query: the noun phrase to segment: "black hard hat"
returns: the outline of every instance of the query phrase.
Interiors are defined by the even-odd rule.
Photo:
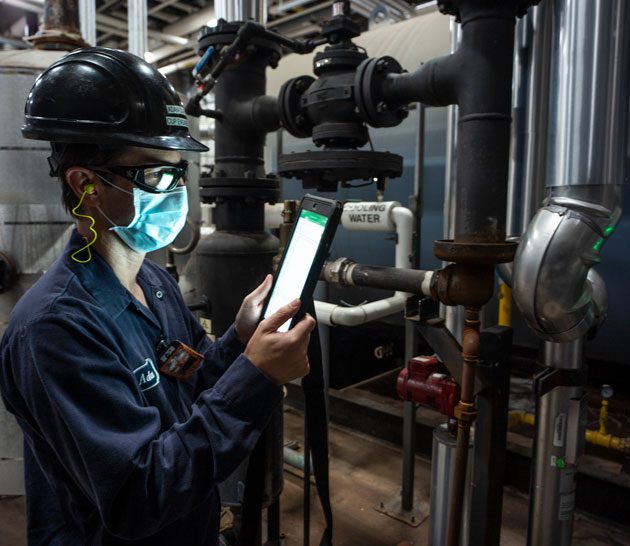
[[[207,147],[190,135],[184,108],[174,88],[156,68],[131,53],[109,48],[94,47],[75,50],[53,64],[36,79],[25,106],[25,123],[22,127],[22,135],[27,138],[55,142],[96,144],[106,148],[132,146],[174,150],[207,151]]]

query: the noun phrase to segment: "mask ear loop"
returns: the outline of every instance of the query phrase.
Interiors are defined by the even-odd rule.
[[[78,263],[85,264],[91,262],[92,256],[90,246],[96,242],[98,234],[93,227],[95,224],[95,219],[88,215],[77,212],[81,206],[86,195],[94,193],[94,188],[93,184],[87,184],[77,205],[72,209],[71,213],[78,218],[85,218],[90,220],[89,230],[94,234],[94,238],[83,247],[71,254],[71,259]],[[89,253],[87,259],[83,260],[75,256],[85,250]],[[86,243],[88,239],[84,237]]]

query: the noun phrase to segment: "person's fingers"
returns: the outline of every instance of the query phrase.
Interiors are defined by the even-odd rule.
[[[274,332],[288,320],[294,316],[298,311],[301,304],[299,299],[296,299],[281,308],[269,317],[261,322],[259,327],[265,332]]]
[[[293,339],[293,341],[298,342],[305,336],[311,332],[314,328],[316,324],[315,319],[311,315],[307,313],[292,329],[290,333]]]

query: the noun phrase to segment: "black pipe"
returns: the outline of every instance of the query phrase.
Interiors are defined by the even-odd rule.
[[[499,546],[502,516],[503,493],[506,465],[507,422],[510,385],[510,371],[507,357],[512,343],[512,330],[506,327],[496,326],[481,332],[481,360],[477,371],[486,377],[485,387],[477,393],[476,404],[479,413],[476,421],[475,430],[470,520],[476,524],[469,526],[469,538],[468,543],[472,545]]]
[[[351,273],[352,283],[357,286],[371,287],[412,293],[422,295],[428,296],[431,294],[423,294],[422,285],[426,278],[427,274],[432,274],[432,271],[415,270],[365,265],[361,264],[356,264],[353,268]]]
[[[265,74],[267,63],[261,59],[253,56],[237,67],[226,69],[215,87],[215,107],[221,114],[221,119],[215,123],[215,176],[233,178],[264,178],[263,150],[267,129],[274,130],[279,127],[279,117],[274,113],[273,98],[267,97],[261,101],[265,94],[266,81]]]
[[[505,227],[511,115],[511,90],[515,18],[523,3],[519,0],[492,0],[481,3],[477,0],[460,0],[455,2],[462,27],[462,43],[454,54],[430,61],[412,74],[389,74],[383,84],[383,94],[390,110],[407,103],[417,101],[436,106],[458,104],[460,108],[457,162],[457,192],[455,212],[455,241],[462,243],[496,243],[505,241]]]
[[[428,289],[428,276],[432,276],[434,272],[430,271],[358,264],[346,258],[341,258],[333,262],[325,261],[320,278],[327,282],[344,286],[359,286],[406,292],[426,296],[430,296]]]

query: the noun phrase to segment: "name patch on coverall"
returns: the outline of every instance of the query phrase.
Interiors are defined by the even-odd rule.
[[[160,381],[159,375],[152,360],[150,358],[146,358],[144,364],[132,371],[140,387],[141,391],[146,391],[158,385]]]

